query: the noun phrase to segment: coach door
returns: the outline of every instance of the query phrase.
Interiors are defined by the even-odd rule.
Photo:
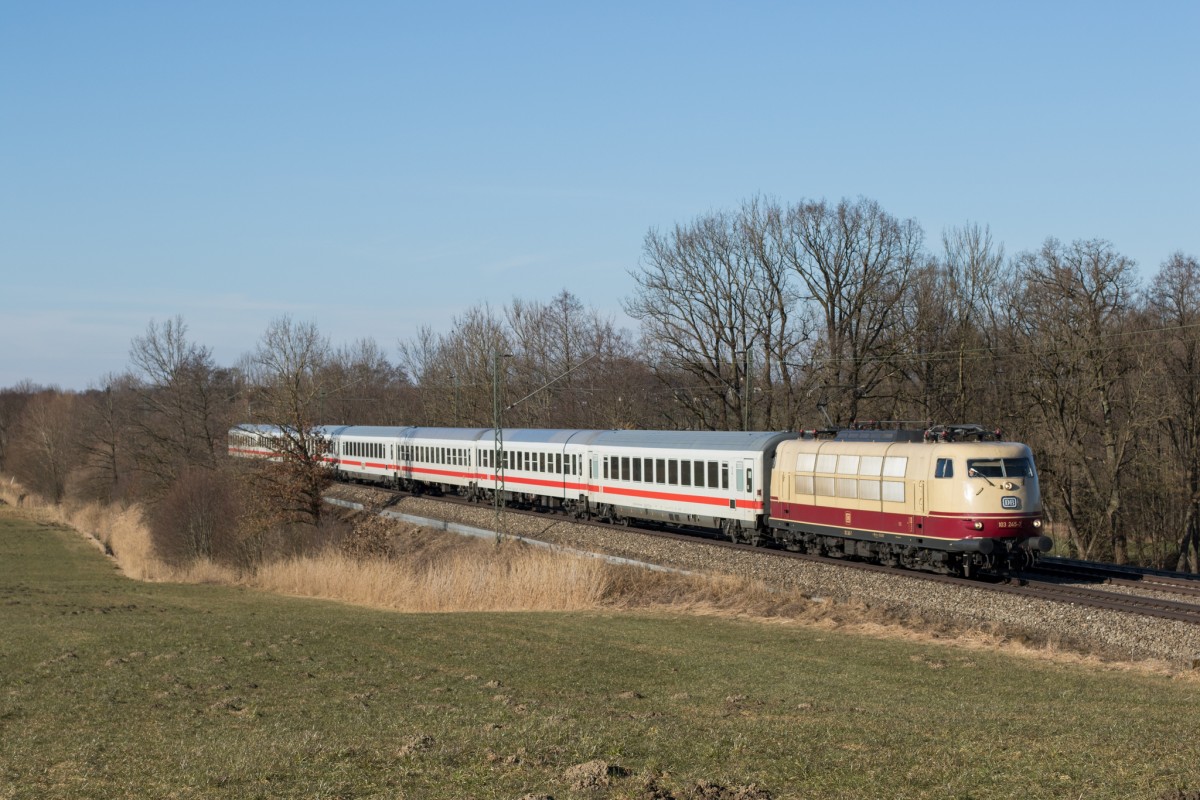
[[[735,462],[735,488],[736,508],[753,508],[752,500],[754,496],[755,485],[754,462],[751,458]]]

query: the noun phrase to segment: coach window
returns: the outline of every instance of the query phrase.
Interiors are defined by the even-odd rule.
[[[946,458],[938,458],[936,465],[936,478],[952,478],[954,474],[953,467],[953,463],[952,459]]]
[[[632,480],[638,482],[642,481],[642,458],[632,458]]]
[[[718,462],[712,461],[708,461],[708,472],[707,485],[711,488],[718,488],[719,484],[719,473]]]
[[[694,485],[698,487],[705,487],[705,478],[704,473],[705,471],[704,462],[700,461],[695,461],[693,464]]]
[[[643,473],[645,482],[649,483],[653,483],[655,479],[654,472],[654,460],[650,458],[643,458]]]
[[[668,473],[668,485],[677,485],[678,481],[678,460],[672,459],[667,461]]]
[[[655,473],[656,483],[661,484],[666,484],[666,474],[665,459],[655,459]]]
[[[682,460],[680,463],[680,481],[682,486],[691,486],[691,461],[687,460]]]
[[[630,480],[630,457],[621,457],[620,462],[620,480],[625,481]]]

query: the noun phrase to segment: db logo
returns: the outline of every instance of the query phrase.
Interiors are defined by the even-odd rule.
[[[1003,509],[1019,509],[1021,504],[1019,498],[1015,496],[1006,496],[1002,498],[1001,504]]]

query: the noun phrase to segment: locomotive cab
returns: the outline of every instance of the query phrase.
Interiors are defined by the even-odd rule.
[[[1028,446],[1016,443],[937,444],[930,460],[933,473],[928,482],[930,494],[928,532],[944,540],[961,539],[963,547],[988,555],[989,566],[1016,569],[1026,566],[1052,546],[1049,538],[1043,535],[1040,490],[1034,461]]]

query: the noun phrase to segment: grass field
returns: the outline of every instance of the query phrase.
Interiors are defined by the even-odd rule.
[[[1195,681],[1026,660],[998,654],[872,638],[795,625],[652,614],[548,613],[401,614],[220,586],[136,582],[122,576],[96,548],[69,530],[22,520],[0,508],[0,798],[164,797],[605,798],[1164,797],[1200,787],[1200,686]]]

